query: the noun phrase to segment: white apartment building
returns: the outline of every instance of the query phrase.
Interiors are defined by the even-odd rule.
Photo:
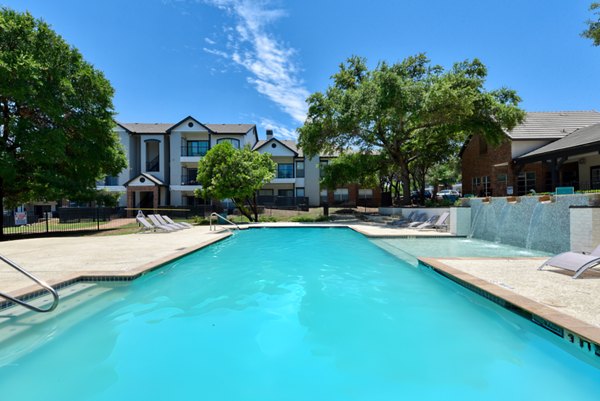
[[[308,198],[309,206],[318,206],[321,201],[319,166],[326,158],[305,159],[295,142],[280,140],[274,137],[272,131],[267,131],[267,139],[259,140],[255,124],[204,124],[189,116],[175,124],[149,123],[118,123],[115,129],[119,136],[128,160],[128,168],[122,171],[118,177],[107,177],[103,182],[98,182],[98,189],[122,193],[118,204],[131,208],[157,208],[163,206],[192,206],[210,203],[210,200],[194,198],[194,190],[202,187],[200,183],[196,182],[197,166],[200,159],[216,144],[226,141],[238,149],[247,145],[258,152],[271,154],[277,166],[276,177],[259,192],[260,202],[266,205],[271,203],[283,206],[297,198]]]

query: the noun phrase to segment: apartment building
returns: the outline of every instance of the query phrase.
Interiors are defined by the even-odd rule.
[[[259,191],[259,203],[268,206],[292,206],[300,202],[312,206],[319,206],[322,202],[337,203],[355,203],[359,199],[378,199],[379,191],[371,189],[360,189],[355,185],[330,191],[322,191],[320,187],[320,167],[334,156],[318,156],[307,160],[294,141],[276,139],[271,130],[267,130],[266,140],[259,140],[255,124],[205,124],[190,116],[174,124],[154,123],[117,123],[116,131],[125,150],[129,166],[116,177],[108,177],[98,184],[98,189],[121,193],[119,204],[130,208],[157,208],[161,206],[194,206],[211,204],[211,200],[195,198],[194,191],[202,186],[196,181],[198,161],[214,146],[223,142],[229,142],[236,148],[247,146],[258,152],[271,154],[277,166],[276,177]]]
[[[493,196],[522,195],[532,192],[553,192],[557,186],[573,186],[576,190],[600,188],[600,124],[600,113],[596,111],[561,111],[559,112],[528,112],[524,122],[505,134],[505,140],[498,146],[494,147],[488,144],[481,135],[474,134],[463,147],[460,154],[462,163],[462,189],[464,194],[473,194],[477,196]]]

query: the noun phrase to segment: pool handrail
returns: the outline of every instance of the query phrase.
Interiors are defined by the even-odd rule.
[[[4,293],[0,292],[0,297],[4,298],[15,303],[33,311],[44,313],[53,311],[58,306],[59,300],[59,296],[56,290],[49,285],[45,282],[38,278],[21,267],[11,260],[1,255],[0,254],[0,259],[13,268],[19,272],[23,274],[42,287],[51,294],[53,298],[53,302],[49,307],[45,309],[34,306],[23,301],[17,298]]]
[[[216,229],[217,223],[214,224],[214,230],[213,227],[212,218],[215,217],[219,218],[227,222],[232,225],[238,230],[240,230],[240,227],[235,223],[231,221],[219,214],[215,212],[212,212],[209,218],[209,226],[210,224],[209,231],[217,230]],[[230,231],[228,227],[222,226],[226,229]]]

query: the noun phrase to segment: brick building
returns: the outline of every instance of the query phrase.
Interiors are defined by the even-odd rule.
[[[460,154],[462,166],[462,189],[464,194],[472,194],[478,196],[492,196],[523,195],[533,190],[537,192],[551,192],[557,186],[573,186],[577,189],[585,189],[590,185],[581,181],[580,158],[565,156],[558,158],[535,152],[572,134],[576,137],[580,129],[600,123],[600,113],[595,111],[568,111],[566,112],[528,112],[523,123],[506,133],[506,139],[498,146],[490,146],[479,134],[474,134],[464,145]]]

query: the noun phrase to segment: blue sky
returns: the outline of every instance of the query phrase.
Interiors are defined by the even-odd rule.
[[[276,137],[293,138],[295,129],[302,124],[306,110],[305,98],[312,92],[325,90],[340,62],[352,55],[365,56],[372,68],[381,60],[393,62],[423,51],[434,63],[449,67],[454,62],[477,57],[488,67],[488,90],[504,86],[515,89],[523,99],[522,107],[529,111],[600,110],[600,50],[579,35],[591,15],[588,9],[591,0],[500,0],[361,1],[305,0],[299,1],[245,0],[0,0],[0,4],[21,11],[27,10],[46,21],[68,42],[79,49],[87,60],[103,71],[116,90],[114,102],[118,120],[124,122],[176,122],[190,114],[205,123],[255,123],[262,138],[266,128],[274,128]]]

